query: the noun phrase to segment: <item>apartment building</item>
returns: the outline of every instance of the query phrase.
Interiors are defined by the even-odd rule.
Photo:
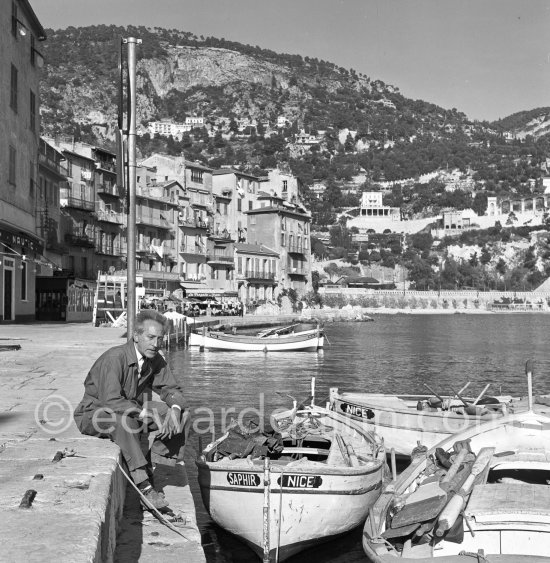
[[[179,257],[179,271],[183,287],[191,294],[205,293],[210,286],[206,281],[212,278],[206,264],[208,255],[208,237],[212,224],[213,208],[212,185],[212,169],[197,163],[187,162],[185,166],[185,193],[180,196],[179,224],[180,234]]]
[[[236,241],[242,243],[247,242],[247,218],[245,213],[254,208],[261,185],[260,178],[231,168],[222,168],[224,169],[215,170],[212,175],[213,191],[216,197],[225,196],[227,198],[227,207],[223,208],[228,212],[225,218],[229,230]]]
[[[290,172],[292,171],[278,168],[268,170],[268,174],[266,178],[262,179],[261,186],[262,191],[275,195],[286,201],[297,203],[301,201],[301,186],[299,180]]]
[[[63,154],[41,138],[39,142],[38,165],[38,181],[35,187],[36,206],[35,208],[37,233],[44,242],[44,255],[46,261],[36,266],[38,276],[50,276],[61,267],[64,255],[67,254],[67,247],[64,241],[60,226],[61,221],[60,204],[60,196],[61,188],[66,186],[67,175],[66,160]]]
[[[36,195],[40,122],[39,107],[39,90],[40,68],[43,64],[43,58],[38,48],[39,42],[46,39],[45,33],[28,0],[0,0],[0,73],[3,78],[0,85],[0,196],[0,321],[22,321],[35,319],[35,297],[36,267],[43,259],[43,241],[36,229]]]
[[[258,207],[246,212],[248,219],[248,242],[252,244],[261,244],[271,249],[276,250],[279,255],[278,288],[283,289],[295,289],[300,296],[311,290],[311,263],[310,230],[311,216],[302,206],[290,203],[270,194],[262,193],[257,196]]]
[[[261,244],[236,243],[235,247],[236,265],[235,277],[239,299],[246,304],[264,301],[272,301],[276,298],[275,291],[278,285],[278,266],[280,257],[278,253]]]
[[[162,296],[174,291],[180,287],[180,283],[178,271],[178,230],[180,193],[184,187],[176,180],[159,183],[154,180],[147,186],[137,185],[136,190],[136,274],[143,277],[143,285],[145,289],[145,294],[151,296]]]

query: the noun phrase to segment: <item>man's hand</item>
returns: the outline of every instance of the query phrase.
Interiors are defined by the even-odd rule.
[[[169,439],[182,430],[184,418],[181,408],[174,406],[168,411],[156,437],[162,440]]]

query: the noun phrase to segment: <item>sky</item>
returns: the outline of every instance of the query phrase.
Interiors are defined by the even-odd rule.
[[[519,111],[550,106],[550,0],[158,0],[29,0],[43,27],[54,29],[102,24],[139,25],[189,31],[197,35],[214,36],[284,52],[327,60],[397,87],[404,96],[434,103],[448,109],[455,108],[473,119],[493,121]]]

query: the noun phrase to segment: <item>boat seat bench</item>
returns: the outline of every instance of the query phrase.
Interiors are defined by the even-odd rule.
[[[284,454],[301,454],[308,455],[306,454],[319,455],[323,455],[328,456],[330,450],[326,449],[307,447],[285,447],[281,453]]]
[[[550,524],[550,486],[546,485],[523,483],[519,484],[513,483],[503,483],[499,484],[490,484],[476,485],[473,490],[464,514],[469,518],[473,518],[478,522],[500,522],[504,520],[527,520]]]

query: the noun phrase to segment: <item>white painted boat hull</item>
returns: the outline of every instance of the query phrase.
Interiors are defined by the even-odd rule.
[[[234,335],[226,335],[222,333],[209,333],[201,334],[191,332],[188,345],[214,350],[269,352],[302,351],[315,351],[324,347],[324,338],[323,333],[314,330],[287,335],[283,335],[276,337],[269,337],[261,338],[252,336]]]
[[[317,488],[283,488],[281,498],[280,468],[273,466],[270,478],[270,544],[273,561],[280,531],[279,560],[283,560],[315,543],[352,530],[363,523],[370,507],[380,495],[384,473],[383,464],[379,463],[370,473],[343,475],[330,475],[314,474],[310,471],[299,473],[285,473],[285,475],[307,483],[307,478],[321,477],[323,483]],[[258,485],[230,485],[232,471],[214,469],[213,464],[197,461],[198,477],[204,504],[214,521],[224,529],[240,537],[261,555],[263,551],[263,471],[260,467],[255,471],[250,471],[250,479]],[[345,500],[345,512],[341,511]]]
[[[320,407],[311,406],[278,414],[275,418],[283,437],[286,456],[297,450],[303,458],[295,459],[283,458],[270,460],[269,489],[269,548],[271,561],[282,561],[314,544],[322,542],[352,530],[364,522],[369,510],[381,493],[386,470],[386,453],[379,438],[343,416]],[[262,557],[263,551],[264,459],[222,457],[214,461],[206,461],[224,440],[224,436],[207,446],[197,462],[199,483],[204,504],[213,519],[218,525],[242,539]],[[300,446],[293,445],[296,438],[291,438],[286,429],[306,420],[311,420],[313,434],[302,434]],[[343,451],[353,451],[354,460],[344,457]],[[327,456],[324,461],[315,461],[315,455]]]
[[[489,563],[550,563],[550,490],[548,485],[515,480],[511,484],[489,483],[482,482],[474,486],[463,511],[468,523],[464,522],[464,539],[459,543],[443,539],[433,547],[430,555],[401,555],[388,547],[388,542],[380,537],[386,528],[388,512],[395,497],[402,498],[416,487],[420,476],[426,467],[427,459],[420,459],[411,464],[381,496],[376,502],[365,524],[363,536],[363,546],[368,559],[377,563],[390,563],[398,561],[428,563],[463,563],[466,559],[462,552],[477,554],[482,549],[483,556],[482,561]],[[545,414],[530,412],[521,412],[490,421],[478,427],[470,427],[465,431],[442,441],[436,446],[449,452],[457,440],[469,440],[473,452],[478,452],[485,447],[494,448],[494,454],[490,461],[491,470],[503,470],[518,469],[550,472],[550,418]],[[434,454],[435,448],[428,452],[428,457]]]
[[[331,407],[334,411],[349,417],[353,420],[360,423],[368,430],[374,431],[384,439],[384,443],[387,450],[394,449],[397,456],[409,457],[413,449],[419,443],[428,448],[433,447],[444,439],[452,435],[465,430],[471,426],[501,417],[502,413],[484,415],[479,417],[471,416],[450,411],[441,411],[433,412],[416,410],[414,406],[420,397],[407,396],[407,401],[402,400],[398,396],[363,393],[331,393]]]

